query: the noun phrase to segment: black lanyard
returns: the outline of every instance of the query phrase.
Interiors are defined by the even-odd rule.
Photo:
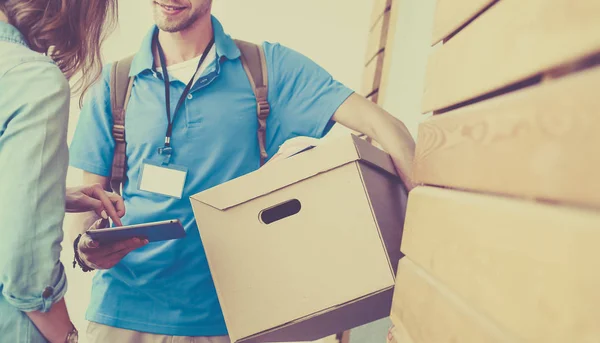
[[[180,98],[172,115],[171,116],[170,97],[170,82],[164,52],[158,39],[158,29],[154,37],[154,44],[156,45],[158,52],[163,73],[165,89],[166,112],[168,123],[166,134],[164,147],[159,149],[159,153],[165,155],[165,164],[169,163],[172,152],[171,143],[172,130],[175,117],[190,91],[197,73],[214,44],[214,36],[205,49],[199,61],[196,71],[186,86]]]

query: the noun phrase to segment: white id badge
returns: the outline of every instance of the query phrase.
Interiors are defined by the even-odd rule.
[[[160,163],[149,160],[144,160],[138,186],[140,190],[168,196],[180,199],[182,198],[185,183],[187,175],[187,168],[171,164],[165,166]]]

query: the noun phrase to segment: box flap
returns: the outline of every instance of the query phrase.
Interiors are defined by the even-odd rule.
[[[389,155],[354,135],[350,134],[320,144],[316,147],[293,156],[289,158],[266,165],[260,169],[192,196],[192,200],[198,201],[220,210],[225,210],[316,175],[346,164],[362,159],[394,175],[395,171]]]
[[[352,135],[355,144],[359,155],[359,159],[363,162],[369,163],[371,165],[381,170],[386,172],[392,176],[399,178],[396,170],[390,155],[365,140],[358,137]]]

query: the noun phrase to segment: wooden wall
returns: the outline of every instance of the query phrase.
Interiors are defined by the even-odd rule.
[[[384,80],[383,79],[387,73],[384,69],[389,63],[389,57],[386,62],[386,47],[391,39],[390,34],[394,32],[391,21],[392,15],[392,10],[395,0],[374,0],[373,10],[371,16],[371,22],[367,48],[365,56],[365,68],[363,76],[363,84],[360,93],[374,102],[379,103],[381,99],[380,95]]]
[[[425,81],[422,111],[436,114],[420,124],[413,178],[421,185],[410,194],[402,247],[406,256],[400,263],[391,319],[404,337],[398,343],[482,343],[486,342],[577,343],[600,342],[600,248],[600,130],[600,0],[438,0],[430,54]],[[379,93],[375,76],[371,93]]]

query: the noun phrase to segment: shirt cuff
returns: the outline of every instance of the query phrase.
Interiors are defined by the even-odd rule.
[[[2,294],[8,303],[19,310],[25,312],[39,311],[44,312],[48,312],[51,308],[53,304],[61,300],[64,296],[67,290],[67,281],[63,265],[59,262],[56,268],[59,268],[55,282],[51,285],[40,287],[38,294],[27,297],[17,296],[4,288]]]

